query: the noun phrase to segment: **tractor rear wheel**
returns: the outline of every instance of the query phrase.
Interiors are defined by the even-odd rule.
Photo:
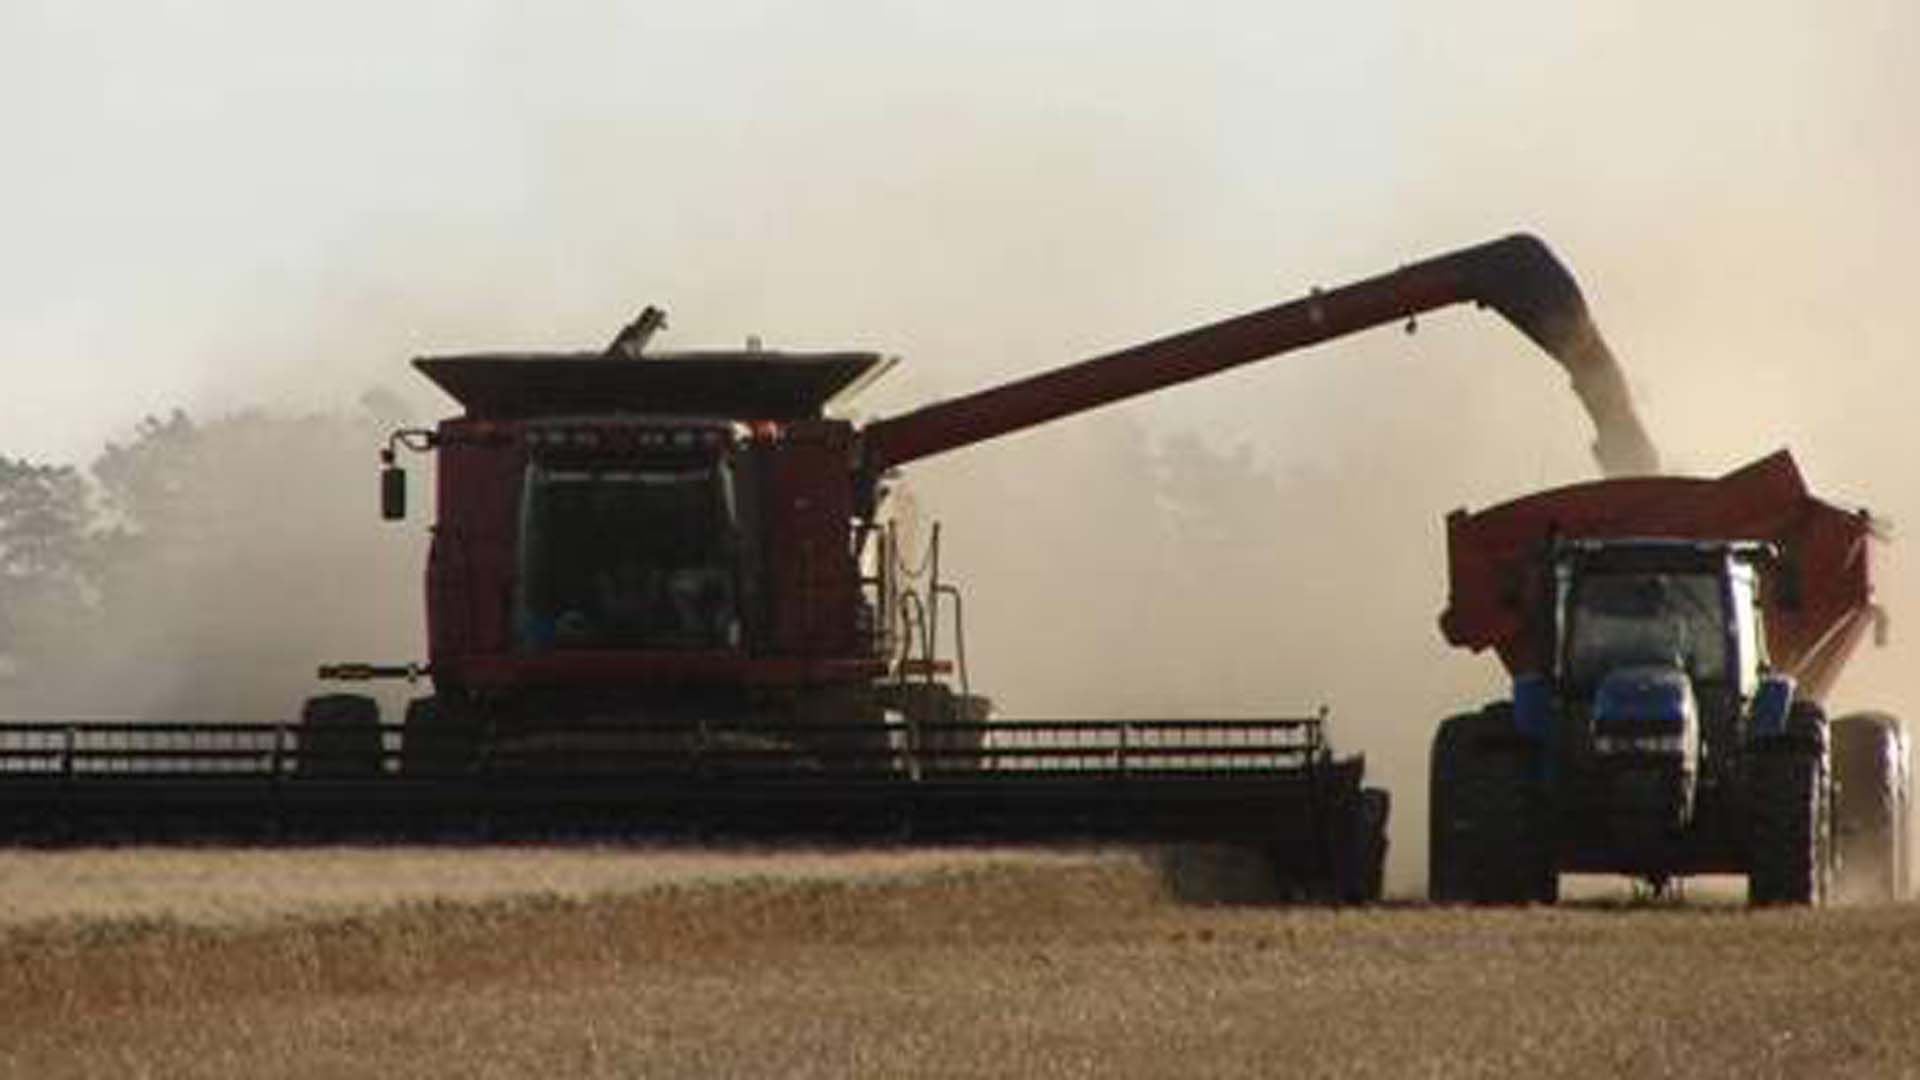
[[[299,739],[298,772],[305,776],[356,777],[378,774],[383,771],[385,757],[378,705],[371,697],[354,694],[331,694],[309,698],[303,705]]]
[[[1830,874],[1830,792],[1825,721],[1816,711],[1796,709],[1786,735],[1765,740],[1753,747],[1750,773],[1749,902],[1756,906],[1821,904],[1826,899]]]
[[[1500,905],[1557,902],[1558,883],[1547,838],[1544,797],[1533,774],[1531,746],[1506,744],[1482,745],[1469,754],[1461,794],[1463,815],[1472,822],[1468,852],[1468,888],[1474,903]]]
[[[1437,903],[1460,903],[1469,899],[1462,848],[1464,823],[1458,817],[1458,773],[1463,744],[1471,739],[1474,730],[1480,723],[1481,713],[1467,713],[1447,718],[1437,729],[1430,752],[1429,795],[1428,894],[1431,901]]]
[[[1861,713],[1838,718],[1831,723],[1833,786],[1833,839],[1837,862],[1837,891],[1850,898],[1872,901],[1893,901],[1905,898],[1908,876],[1907,856],[1910,765],[1904,728],[1896,717],[1883,713]]]

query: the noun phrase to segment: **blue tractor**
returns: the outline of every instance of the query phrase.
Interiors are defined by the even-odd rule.
[[[1886,900],[1904,895],[1907,875],[1908,753],[1904,729],[1889,714],[1867,713],[1831,720],[1769,653],[1768,614],[1799,615],[1803,566],[1770,542],[1671,538],[1549,538],[1528,570],[1505,575],[1524,594],[1500,598],[1537,640],[1502,652],[1533,661],[1515,668],[1511,699],[1444,721],[1433,741],[1430,778],[1430,895],[1435,901],[1492,904],[1552,903],[1561,873],[1627,874],[1661,891],[1690,874],[1744,874],[1753,904],[1820,904],[1841,890]]]

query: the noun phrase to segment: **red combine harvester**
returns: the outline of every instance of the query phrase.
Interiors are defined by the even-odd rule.
[[[310,699],[297,726],[77,725],[11,729],[0,753],[0,823],[151,832],[173,823],[192,833],[256,826],[295,831],[652,828],[1044,839],[1067,837],[1216,841],[1264,848],[1282,875],[1309,893],[1358,900],[1378,894],[1386,793],[1362,787],[1362,760],[1331,755],[1321,718],[1035,722],[990,719],[987,700],[971,692],[962,653],[940,654],[944,633],[960,646],[960,595],[942,575],[936,531],[930,551],[904,552],[883,511],[892,470],[914,461],[1458,302],[1492,306],[1561,362],[1597,427],[1596,455],[1609,473],[1652,471],[1658,463],[1572,278],[1537,239],[1516,236],[863,426],[830,417],[827,407],[884,371],[873,353],[647,352],[662,316],[650,308],[603,352],[432,357],[416,365],[465,408],[433,429],[396,432],[383,456],[383,511],[402,517],[407,489],[397,450],[437,452],[437,513],[427,574],[428,662],[423,665],[329,664],[323,678],[431,677],[434,692],[413,702],[402,724],[383,724],[371,697],[340,693]]]
[[[1897,899],[1906,891],[1910,751],[1900,721],[1882,712],[1827,718],[1823,705],[1849,655],[1880,616],[1872,604],[1869,515],[1833,507],[1811,495],[1784,451],[1716,480],[1671,477],[1615,479],[1547,491],[1474,514],[1458,511],[1448,519],[1451,595],[1440,625],[1450,644],[1495,651],[1513,678],[1513,698],[1443,722],[1434,742],[1430,792],[1430,892],[1438,900],[1503,903],[1553,901],[1561,871],[1630,874],[1660,887],[1687,874],[1745,874],[1755,903],[1818,903],[1837,885],[1860,896]]]

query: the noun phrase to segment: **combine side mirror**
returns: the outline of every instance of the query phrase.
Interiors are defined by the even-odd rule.
[[[406,518],[407,482],[405,470],[389,462],[381,468],[381,484],[380,499],[382,520],[397,521]]]
[[[402,447],[417,452],[425,452],[436,447],[437,439],[434,431],[423,429],[399,429],[390,434],[386,446],[379,451],[381,467],[381,514],[384,521],[401,521],[406,517],[407,485],[405,470],[397,466],[397,450]]]

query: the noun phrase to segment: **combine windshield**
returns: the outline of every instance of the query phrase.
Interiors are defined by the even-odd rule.
[[[516,626],[520,644],[527,648],[624,648],[693,649],[729,648],[739,644],[740,628],[735,588],[737,527],[730,471],[721,464],[669,469],[531,468],[522,511],[521,569]]]
[[[1610,671],[1624,666],[1655,665],[1678,667],[1697,681],[1718,681],[1726,679],[1725,610],[1721,579],[1710,573],[1638,573],[1612,572],[1587,575],[1577,581],[1568,610],[1566,661],[1568,675],[1576,685],[1594,685]]]

